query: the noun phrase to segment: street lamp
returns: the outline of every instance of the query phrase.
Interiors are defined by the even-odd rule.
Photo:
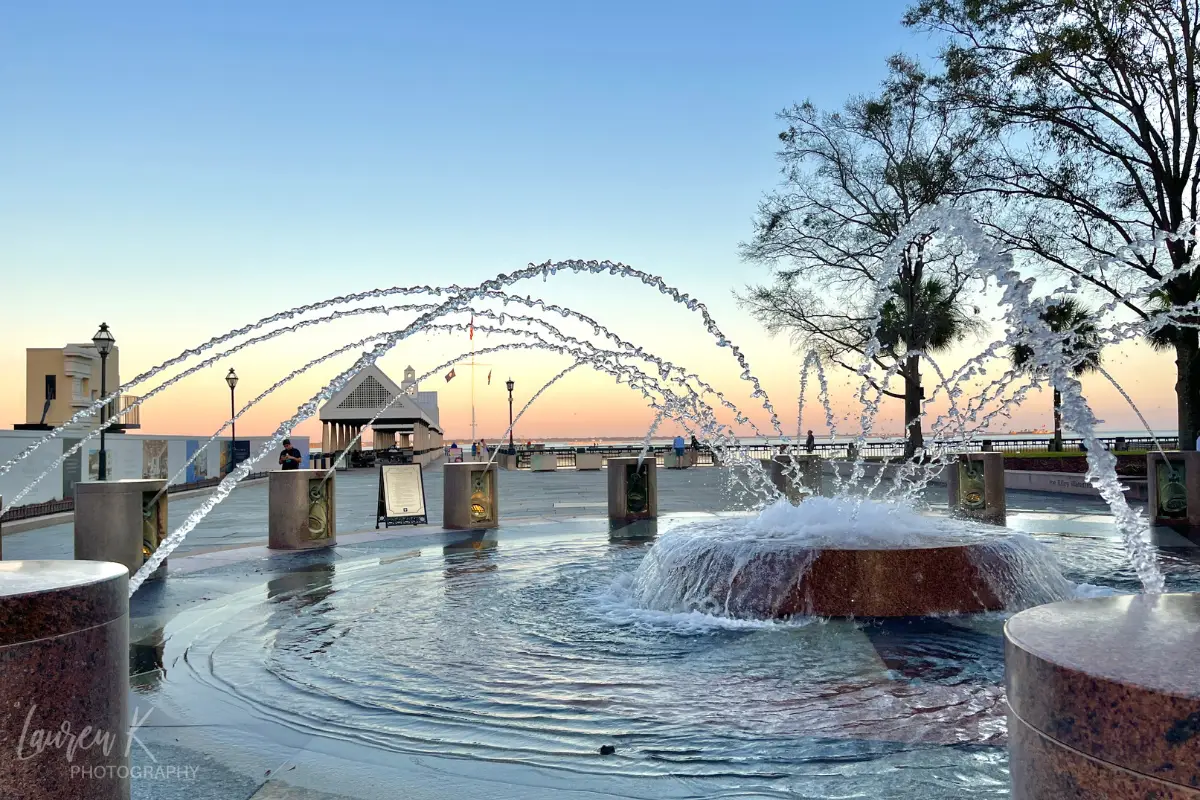
[[[101,323],[100,327],[96,334],[92,337],[92,341],[98,352],[101,360],[100,393],[102,401],[101,412],[100,447],[98,457],[98,479],[102,481],[107,480],[105,437],[105,427],[107,420],[108,405],[106,383],[106,360],[115,343],[115,338],[110,331],[106,323]]]
[[[236,456],[236,421],[235,388],[238,382],[238,378],[232,366],[224,379],[230,389],[231,397],[231,464]]]
[[[514,456],[516,452],[513,440],[513,390],[515,385],[513,380],[510,377],[506,382],[506,387],[508,391],[508,397],[510,416],[509,436],[510,442],[509,454]]]

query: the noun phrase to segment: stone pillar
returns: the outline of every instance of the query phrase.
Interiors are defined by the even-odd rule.
[[[1111,800],[1200,797],[1200,737],[1197,733],[1200,705],[1200,594],[1167,594],[1122,596],[1068,601],[1035,607],[1015,615],[1005,625],[1005,667],[1008,707],[1009,758],[1012,800],[1058,800],[1062,798],[1093,798]]]
[[[1006,506],[1004,460],[1003,453],[990,452],[962,454],[946,468],[950,515],[1004,526],[1006,520]]]
[[[167,485],[166,479],[146,480],[88,481],[75,484],[74,535],[74,558],[78,560],[115,562],[124,566],[132,576],[168,535],[168,496],[163,490]],[[156,579],[164,577],[168,571],[165,559],[149,578]]]
[[[0,731],[0,786],[5,797],[53,800],[84,798],[91,800],[128,800],[131,792],[127,754],[129,678],[128,570],[120,564],[88,561],[17,561],[0,564]],[[66,746],[51,745],[36,754],[36,742],[50,739],[69,723],[71,732],[86,737],[91,747],[77,746],[68,761]],[[112,739],[107,754],[102,744]]]
[[[1168,451],[1166,464],[1161,453],[1147,453],[1147,484],[1150,521],[1152,525],[1170,525],[1200,530],[1200,451]]]
[[[499,486],[498,481],[498,471],[495,463],[475,462],[446,463],[444,470],[443,527],[450,529],[484,529],[498,527]]]
[[[288,550],[316,549],[336,545],[335,475],[330,473],[327,479],[325,470],[298,469],[294,470],[277,470],[269,473],[269,520],[268,545],[269,549]]]
[[[776,489],[795,506],[807,496],[823,494],[822,468],[822,460],[820,456],[812,455],[802,455],[798,456],[778,455],[771,459],[761,459],[760,462]],[[795,482],[797,471],[807,493],[802,493]]]
[[[657,518],[657,487],[656,460],[653,454],[648,454],[639,469],[637,457],[627,458],[611,458],[607,459],[608,515],[610,520],[626,522],[637,520]]]

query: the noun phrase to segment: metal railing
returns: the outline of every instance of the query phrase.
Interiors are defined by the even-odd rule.
[[[641,454],[641,446],[600,446],[517,448],[517,469],[530,469],[532,455],[539,453],[553,453],[559,468],[575,468],[577,453],[599,453],[606,459],[610,457],[632,457]],[[958,452],[984,452],[1052,454],[1053,438],[1016,440],[1005,438],[941,443],[940,449]],[[1105,449],[1124,452],[1153,450],[1160,446],[1165,450],[1178,449],[1178,438],[1160,438],[1156,444],[1152,437],[1100,437]],[[904,440],[864,442],[859,452],[866,458],[902,458],[904,454]],[[766,459],[793,451],[793,445],[749,444],[736,449],[748,459]],[[812,453],[828,459],[849,458],[853,440],[849,438],[838,442],[816,442]],[[698,451],[688,447],[686,452],[695,454],[694,465],[711,467],[717,463],[712,450],[702,446]],[[1062,453],[1085,454],[1083,439],[1063,439]],[[654,445],[649,448],[659,465],[663,464],[666,454],[672,451],[672,446]]]

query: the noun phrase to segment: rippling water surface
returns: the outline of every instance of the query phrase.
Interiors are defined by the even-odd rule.
[[[532,537],[431,549],[305,569],[205,608],[203,626],[185,619],[187,668],[172,671],[163,689],[169,692],[200,680],[261,715],[296,729],[397,751],[509,761],[586,773],[648,777],[669,775],[695,785],[696,795],[950,798],[1007,796],[1001,614],[877,623],[805,619],[789,622],[760,622],[638,609],[629,601],[631,578],[650,543],[609,540],[604,534],[568,538]],[[1133,578],[1116,543],[1044,536],[1073,581],[1133,589]],[[1164,566],[1175,588],[1200,588],[1198,565],[1167,555]],[[607,743],[618,749],[611,757],[596,754]]]

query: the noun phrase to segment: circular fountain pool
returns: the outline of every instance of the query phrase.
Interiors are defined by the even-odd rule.
[[[807,616],[911,617],[991,611],[1049,602],[1071,591],[1057,566],[1028,537],[1016,536],[994,526],[921,516],[905,507],[843,496],[836,498],[814,497],[796,506],[781,500],[753,519],[723,520],[693,526],[665,539],[647,555],[634,577],[633,590],[636,601],[648,608],[679,611],[700,610],[726,617],[761,619]]]
[[[285,728],[359,748],[512,763],[574,775],[581,787],[618,779],[630,794],[645,796],[643,781],[700,796],[754,796],[963,798],[1007,795],[1001,613],[868,621],[826,619],[756,620],[647,605],[638,598],[639,568],[646,554],[691,530],[668,531],[655,543],[614,540],[604,531],[566,536],[501,533],[503,540],[403,552],[399,543],[368,559],[334,558],[283,574],[263,586],[202,605],[170,624],[159,697],[180,715],[224,701]],[[1125,559],[1117,542],[1049,538],[1052,549],[1076,555],[1071,581],[1104,583]],[[1131,575],[1122,575],[1117,588],[1135,588]],[[1192,581],[1200,570],[1183,564],[1179,569]],[[617,753],[601,757],[599,747],[612,744]]]

